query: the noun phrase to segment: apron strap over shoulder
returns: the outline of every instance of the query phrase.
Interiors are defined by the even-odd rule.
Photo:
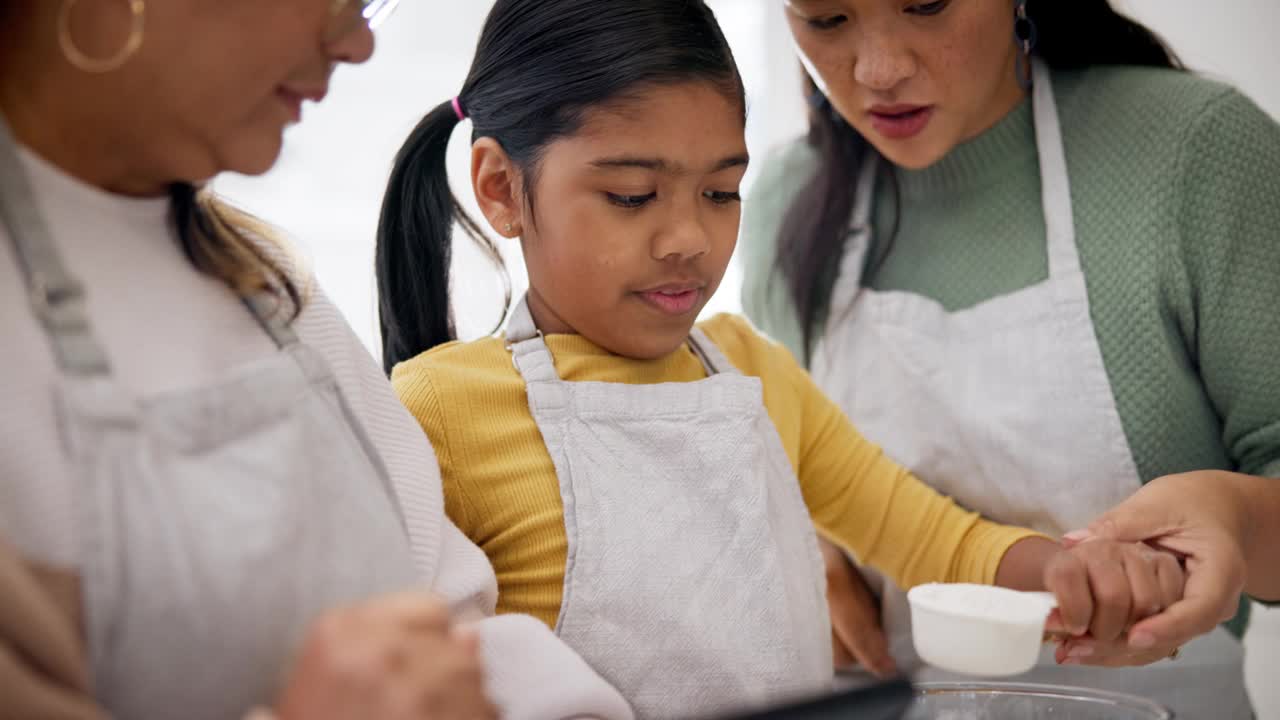
[[[694,327],[689,338],[689,345],[694,354],[702,364],[708,375],[724,374],[733,375],[741,375],[740,371],[731,363],[719,348],[706,334],[701,328]]]
[[[1038,156],[1042,168],[1041,179],[1045,186],[1042,190],[1043,210],[1046,225],[1047,243],[1050,276],[1057,278],[1077,274],[1081,268],[1076,242],[1075,228],[1065,153],[1059,116],[1049,68],[1043,60],[1036,57],[1033,61],[1033,109],[1035,121]]]
[[[552,382],[560,380],[554,364],[554,359],[546,343],[542,332],[537,329],[529,309],[526,295],[516,306],[509,321],[506,334],[507,348],[512,354],[514,365],[528,384],[540,382]],[[724,374],[741,374],[700,328],[693,328],[688,341],[689,347],[709,375]]]
[[[507,348],[512,354],[514,365],[528,384],[539,382],[554,382],[560,379],[554,365],[554,359],[547,346],[542,332],[538,330],[530,312],[526,295],[516,304],[509,322],[506,334]]]
[[[267,292],[263,292],[252,296],[244,298],[242,302],[277,346],[282,349],[297,345],[300,341],[296,333],[289,324],[284,321],[279,311],[279,302],[273,294]]]
[[[0,118],[0,222],[6,227],[28,290],[32,310],[43,326],[52,344],[56,360],[63,371],[78,376],[108,375],[110,371],[107,355],[94,336],[87,311],[84,288],[67,268],[38,209],[33,192],[22,169],[16,143],[6,123]]]

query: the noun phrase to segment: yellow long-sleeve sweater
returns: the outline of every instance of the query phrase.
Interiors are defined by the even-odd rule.
[[[525,386],[500,338],[488,338],[474,342],[446,344],[396,367],[392,379],[397,393],[428,434],[440,461],[448,516],[489,556],[497,574],[500,592],[498,611],[530,613],[554,628],[561,604],[567,548],[562,502],[555,468],[527,405]],[[826,398],[784,348],[761,337],[741,318],[721,315],[700,326],[740,371],[762,379],[764,402],[798,477],[803,496],[818,529],[866,563],[882,570],[905,588],[927,581],[993,583],[998,564],[1010,546],[1033,533],[990,523],[952,503],[894,463],[855,430],[841,410]],[[640,384],[696,381],[707,377],[703,367],[687,346],[660,360],[642,361],[612,355],[580,336],[554,335],[545,338],[563,380]]]

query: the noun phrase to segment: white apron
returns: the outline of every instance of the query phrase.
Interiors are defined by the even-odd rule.
[[[814,528],[784,448],[763,404],[761,380],[740,374],[699,329],[689,341],[710,376],[698,382],[639,385],[562,381],[550,353],[523,300],[516,308],[507,335],[515,364],[526,382],[530,409],[555,465],[563,501],[568,544],[566,574],[557,634],[626,697],[640,718],[701,717],[829,690],[833,676],[824,576]]]
[[[66,269],[39,213],[7,130],[0,121],[0,212],[63,376],[50,401],[58,405],[62,438],[82,484],[77,500],[83,540],[79,567],[92,686],[96,698],[114,717],[198,720],[228,720],[273,700],[304,630],[318,614],[331,607],[414,586],[416,578],[404,524],[387,474],[373,446],[351,412],[325,362],[257,301],[248,305],[281,349],[276,355],[232,371],[211,387],[135,398],[112,377],[109,359],[90,327],[83,290]],[[0,496],[19,501],[42,491],[33,478],[0,478]],[[155,352],[165,352],[165,338],[156,337]]]
[[[1090,315],[1089,301],[1076,245],[1067,167],[1049,70],[1035,62],[1033,103],[1047,234],[1049,278],[1044,282],[951,314],[932,299],[904,292],[879,292],[859,285],[871,242],[871,211],[877,160],[862,167],[853,222],[833,294],[827,329],[815,355],[813,375],[865,435],[924,481],[991,520],[1030,528],[1056,536],[1084,525],[1137,490],[1141,484],[1114,400]],[[1137,692],[1167,705],[1184,718],[1249,718],[1251,713],[1244,686],[1241,644],[1222,628],[1185,646],[1178,661],[1125,670],[1056,666],[1050,645],[1037,668],[1021,679]],[[903,591],[892,586],[883,588],[884,622],[893,655],[905,670],[920,665],[911,645],[909,615]],[[892,585],[869,571],[872,584]],[[928,670],[922,679],[937,679],[941,674]],[[955,242],[980,242],[981,238],[956,238]]]

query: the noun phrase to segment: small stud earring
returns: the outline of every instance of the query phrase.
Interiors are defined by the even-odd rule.
[[[508,234],[512,234],[513,227],[511,223],[507,223],[504,227],[504,232]]]

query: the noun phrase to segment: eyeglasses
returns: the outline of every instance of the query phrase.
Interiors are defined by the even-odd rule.
[[[370,28],[375,28],[393,12],[399,3],[399,0],[359,0],[358,4],[361,6],[361,14],[364,19]]]
[[[328,37],[335,38],[342,37],[353,30],[362,23],[373,29],[379,26],[397,7],[399,0],[331,0],[331,14],[334,19],[334,25]]]

